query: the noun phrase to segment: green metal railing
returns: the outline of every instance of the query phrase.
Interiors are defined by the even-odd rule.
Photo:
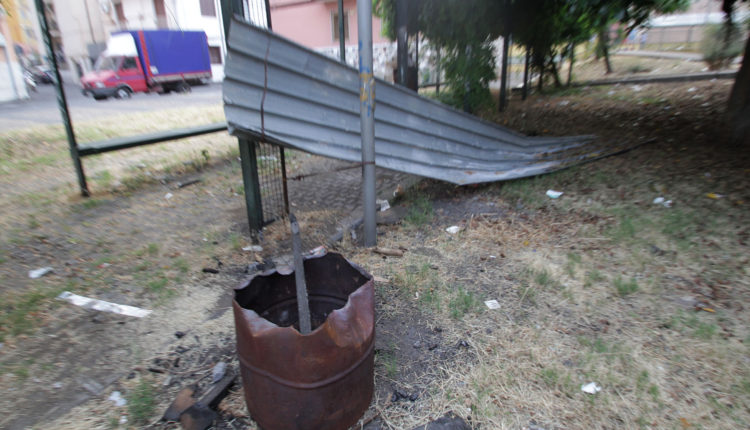
[[[67,138],[69,150],[77,177],[81,194],[84,198],[90,196],[82,161],[83,157],[206,134],[227,131],[227,125],[223,122],[170,130],[160,132],[122,137],[107,140],[78,144],[71,119],[49,28],[44,0],[34,0],[49,63],[54,71],[57,100]],[[277,147],[279,166],[274,166],[261,173],[264,184],[259,179],[256,150],[266,144],[245,139],[238,139],[249,227],[252,233],[259,231],[263,225],[288,212],[288,201],[286,185],[285,164],[283,148]],[[221,0],[221,15],[224,26],[225,41],[229,32],[229,23],[234,14],[243,15],[243,0]],[[270,9],[268,0],[264,0],[267,23],[270,29]],[[275,209],[267,208],[264,217],[263,200],[264,195]],[[269,194],[268,190],[281,190],[282,196],[278,192]],[[261,194],[261,184],[266,191]],[[269,149],[263,149],[267,154]]]

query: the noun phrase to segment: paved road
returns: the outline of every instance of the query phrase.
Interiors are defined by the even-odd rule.
[[[73,122],[131,112],[145,112],[180,107],[202,106],[206,105],[217,104],[221,102],[221,83],[212,84],[194,87],[190,94],[170,94],[164,95],[139,93],[127,100],[109,99],[102,101],[97,101],[83,96],[77,84],[65,84],[65,90],[71,115]],[[42,124],[58,124],[62,122],[57,103],[53,85],[38,85],[36,93],[32,93],[30,99],[0,103],[0,132]]]

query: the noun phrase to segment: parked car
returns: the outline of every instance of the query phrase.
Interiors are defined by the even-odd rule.
[[[50,84],[54,83],[54,76],[51,68],[45,65],[35,65],[37,66],[32,66],[30,70],[34,78],[37,83]]]

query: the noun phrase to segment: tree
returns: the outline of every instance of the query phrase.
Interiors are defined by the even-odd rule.
[[[748,35],[748,40],[746,41],[743,61],[730,94],[727,111],[730,122],[732,139],[735,144],[750,148],[750,35]],[[733,18],[734,6],[740,1],[749,1],[747,0],[722,0],[727,23],[731,25]]]

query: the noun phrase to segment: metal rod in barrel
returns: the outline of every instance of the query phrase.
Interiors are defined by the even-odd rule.
[[[301,247],[301,242],[299,225],[294,214],[290,212],[289,217],[291,225],[293,251],[294,257],[294,266],[296,289],[298,310],[300,331],[303,335],[311,333],[311,319],[308,298]]]

